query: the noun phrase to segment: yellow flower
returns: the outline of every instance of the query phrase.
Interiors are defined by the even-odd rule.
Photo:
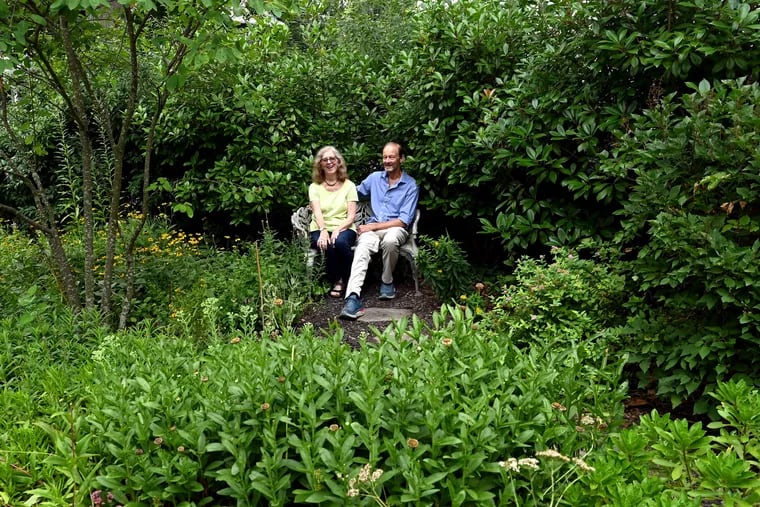
[[[464,295],[460,295],[460,300],[467,300],[467,296],[463,294]]]

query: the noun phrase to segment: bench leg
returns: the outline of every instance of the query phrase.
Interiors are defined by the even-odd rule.
[[[403,255],[409,263],[415,287],[415,295],[418,296],[422,295],[419,288],[419,275],[417,266],[415,258],[410,254],[404,253]]]

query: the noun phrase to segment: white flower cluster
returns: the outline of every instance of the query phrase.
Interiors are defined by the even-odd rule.
[[[541,458],[553,459],[567,463],[573,463],[579,469],[585,472],[595,472],[594,468],[586,463],[582,458],[574,457],[568,457],[553,449],[544,450],[536,452],[535,456]],[[510,457],[505,461],[500,461],[498,466],[513,472],[518,472],[522,469],[538,470],[540,468],[538,459],[534,458],[526,458],[518,459]]]
[[[348,497],[354,497],[358,496],[360,492],[358,486],[367,483],[373,483],[379,480],[384,472],[382,469],[375,469],[373,472],[371,464],[365,464],[360,471],[357,477],[349,480],[349,488],[347,494]]]
[[[518,473],[521,468],[525,468],[535,470],[539,470],[539,463],[537,459],[533,458],[523,458],[519,459],[513,458],[508,458],[507,461],[500,461],[499,464],[501,467]]]

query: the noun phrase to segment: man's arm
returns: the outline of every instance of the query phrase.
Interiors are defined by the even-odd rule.
[[[360,225],[358,228],[359,233],[382,230],[387,229],[394,227],[401,227],[405,228],[408,224],[406,224],[400,219],[396,218],[389,221],[383,222],[374,222]]]
[[[399,220],[404,223],[403,227],[406,227],[414,221],[419,198],[419,187],[415,184],[410,185],[403,200],[399,214]]]
[[[371,191],[371,179],[374,173],[371,173],[356,187],[358,196],[360,200],[366,200],[370,197]]]

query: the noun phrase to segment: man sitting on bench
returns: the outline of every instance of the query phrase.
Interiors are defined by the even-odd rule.
[[[372,254],[382,251],[383,268],[379,295],[379,299],[394,299],[396,292],[392,277],[400,254],[400,248],[407,240],[409,233],[408,228],[414,220],[419,196],[419,190],[415,180],[401,169],[405,159],[403,146],[396,142],[388,142],[383,149],[383,162],[384,170],[371,173],[357,188],[360,200],[369,197],[373,213],[366,224],[358,226],[358,239],[351,268],[351,272],[346,288],[346,302],[339,317],[347,319],[356,319],[364,315],[365,310],[361,297],[361,293]]]

